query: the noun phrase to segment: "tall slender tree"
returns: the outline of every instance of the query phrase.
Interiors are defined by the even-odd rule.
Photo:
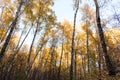
[[[103,30],[101,25],[101,21],[99,9],[98,0],[94,0],[95,5],[96,9],[96,17],[97,25],[99,33],[100,40],[102,47],[104,55],[107,68],[109,72],[109,75],[116,75],[115,68],[115,67],[112,63],[110,59],[110,57],[107,52],[107,47],[105,41]]]
[[[73,72],[74,68],[74,56],[75,58],[74,51],[75,51],[74,48],[74,43],[75,33],[76,23],[76,19],[79,8],[79,2],[81,1],[77,0],[76,3],[76,5],[77,3],[75,12],[74,17],[74,24],[73,28],[72,39],[71,52],[71,59],[70,72],[70,80],[74,80],[74,75],[73,77],[74,74],[74,70]]]
[[[24,2],[21,0],[19,6],[17,10],[16,15],[14,20],[9,27],[10,27],[10,30],[8,35],[2,48],[0,52],[0,62],[1,62],[4,55],[7,47],[10,41],[12,34],[14,31],[16,25],[19,17],[20,15],[21,9]]]
[[[63,28],[62,37],[62,41],[61,52],[60,59],[60,63],[58,71],[58,80],[62,79],[60,78],[61,68],[63,55],[64,47],[63,45],[64,41],[64,37],[63,39],[64,33],[64,26]]]

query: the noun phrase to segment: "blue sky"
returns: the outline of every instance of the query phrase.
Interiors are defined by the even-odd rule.
[[[64,21],[62,20],[66,19],[70,21],[73,21],[74,14],[73,7],[73,0],[55,0],[54,7],[53,5],[53,10],[54,10],[57,17],[58,22],[59,21]],[[113,16],[114,13],[113,6],[116,8],[120,7],[119,4],[120,4],[120,0],[113,0],[109,2],[107,2],[107,8],[103,8],[105,7],[101,8],[101,18],[104,17],[105,18],[106,16],[107,19]],[[92,7],[94,8],[94,4],[93,0],[87,0],[89,1],[85,0],[85,1],[82,0],[82,4],[81,2],[80,6],[85,3],[87,3]],[[80,13],[80,11],[77,16],[77,22],[79,22],[82,16]],[[117,13],[119,13],[120,12],[120,8],[118,11],[117,9]],[[101,1],[102,3],[104,2],[102,1]]]
[[[73,6],[73,0],[55,0],[55,5],[54,3],[53,10],[54,10],[57,17],[57,20],[60,21],[65,20],[63,19],[71,20],[69,21],[73,20],[74,15]]]

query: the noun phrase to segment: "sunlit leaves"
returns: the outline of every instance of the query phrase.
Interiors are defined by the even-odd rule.
[[[87,27],[88,27],[88,35],[92,35],[93,34],[92,30],[89,29],[89,27],[88,23],[84,23],[82,24],[82,28],[85,32]]]
[[[18,40],[18,35],[17,34],[13,34],[13,35],[9,43],[9,47],[10,49],[14,49],[16,47]]]
[[[120,43],[120,41],[119,36],[120,38],[119,32],[120,34],[119,28],[117,29],[110,29],[105,32],[106,40],[106,41],[108,45],[109,46],[113,48],[117,48],[119,43]]]
[[[9,8],[5,8],[5,9],[2,15],[2,20],[4,24],[6,24],[7,27],[10,23],[11,22],[13,21],[14,17],[14,7],[10,6]]]
[[[73,38],[72,37],[71,34],[72,36],[72,30],[73,26],[68,20],[64,20],[61,24],[60,29],[65,33],[64,36],[69,39]]]
[[[39,0],[33,0],[35,1],[31,0],[30,0],[28,4],[25,6],[24,10],[26,17],[25,19],[29,20],[30,18],[31,21],[35,21],[39,16],[41,20],[42,19],[52,23],[53,24],[55,20],[55,16],[51,8],[52,4],[51,5],[52,0],[48,1],[50,0],[45,1]]]

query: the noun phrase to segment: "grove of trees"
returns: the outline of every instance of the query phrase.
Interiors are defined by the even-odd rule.
[[[73,0],[73,4],[74,14],[72,21],[65,19],[62,21],[58,21],[54,9],[52,8],[55,4],[55,0],[1,0],[0,9],[0,80],[120,80],[120,27],[120,6],[111,3],[116,2],[120,3],[119,0]],[[111,12],[107,11],[112,8],[113,8]],[[104,15],[108,13],[113,15]],[[77,19],[79,18],[79,22]]]

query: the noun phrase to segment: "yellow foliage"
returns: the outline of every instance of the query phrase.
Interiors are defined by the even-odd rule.
[[[109,30],[105,31],[106,41],[108,45],[109,46],[115,48],[117,47],[120,42],[120,28],[114,28],[112,29],[107,29]]]
[[[14,17],[14,13],[13,12],[14,8],[12,7],[8,8],[5,8],[7,9],[3,12],[2,17],[2,21],[7,25],[9,25],[12,20],[13,22]]]
[[[65,19],[61,24],[61,26],[59,26],[62,31],[64,32],[64,36],[68,39],[71,39],[73,37],[71,36],[72,34],[73,29],[72,31],[73,28],[73,25],[67,20]]]
[[[56,18],[51,8],[52,4],[51,5],[52,0],[48,1],[48,0],[47,1],[41,0],[30,0],[28,4],[26,5],[25,6],[23,10],[24,14],[25,12],[25,16],[24,20],[25,22],[30,21],[34,22],[36,20],[39,18],[41,22],[43,21],[44,23],[44,20],[47,24],[51,25],[52,23],[52,26],[55,22]]]

